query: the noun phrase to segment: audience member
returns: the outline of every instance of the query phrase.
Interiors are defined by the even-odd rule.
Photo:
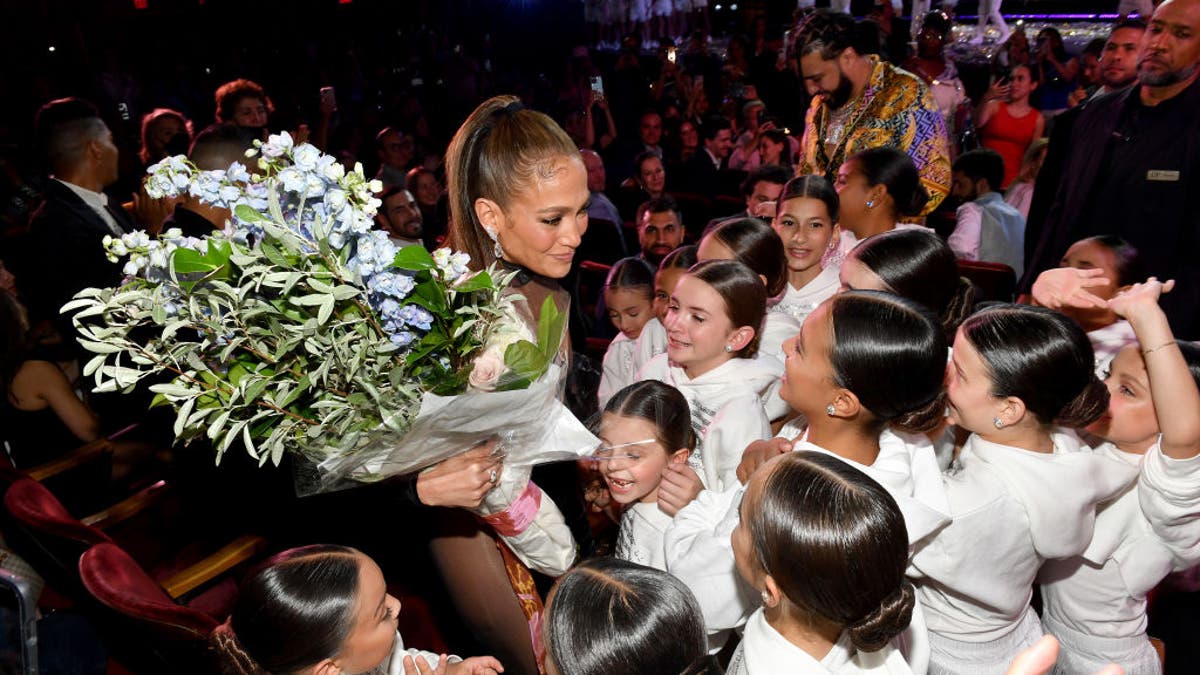
[[[448,205],[444,189],[435,172],[425,167],[415,167],[406,174],[405,187],[415,198],[421,213],[424,234],[423,239],[427,248],[434,251],[445,236],[448,219]]]
[[[386,127],[376,135],[376,148],[380,167],[376,177],[384,183],[385,187],[405,184],[406,174],[413,164],[415,157],[415,142],[410,135],[399,129],[392,127]]]
[[[1070,55],[1066,49],[1060,32],[1055,27],[1046,27],[1039,32],[1034,53],[1035,64],[1038,72],[1037,80],[1040,84],[1037,107],[1048,116],[1054,116],[1068,107],[1068,97],[1075,89],[1080,70],[1079,59]]]
[[[727,160],[733,146],[732,124],[727,119],[717,116],[709,116],[702,125],[700,132],[702,145],[683,165],[683,187],[686,191],[708,196],[716,195],[721,192],[722,186],[721,174],[727,167]]]
[[[610,223],[617,228],[617,237],[623,243],[620,226],[622,221],[617,208],[605,194],[606,176],[605,167],[600,155],[593,150],[581,148],[580,152],[588,175],[588,187],[590,194],[590,200],[588,206],[588,214],[590,219],[598,219]]]
[[[1041,138],[1034,141],[1027,150],[1021,164],[1021,168],[1016,177],[1004,194],[1005,201],[1018,210],[1024,220],[1028,220],[1031,205],[1034,195],[1034,188],[1046,157],[1049,144],[1049,139]],[[1022,261],[1027,246],[1022,246]],[[1029,235],[1027,228],[1025,236],[1027,242]]]
[[[748,174],[741,184],[740,189],[746,204],[745,210],[736,214],[711,220],[707,223],[703,235],[707,234],[720,223],[728,220],[746,218],[760,218],[769,220],[774,217],[779,197],[790,176],[785,168],[775,165],[763,165]]]
[[[911,156],[929,198],[921,214],[931,212],[949,192],[950,176],[949,141],[944,121],[936,102],[920,79],[873,56],[863,55],[855,48],[857,31],[853,17],[818,9],[801,23],[793,48],[809,93],[816,97],[807,114],[799,174],[817,173],[832,181],[846,158],[865,149],[884,146],[895,147]]]
[[[656,267],[666,255],[683,243],[686,231],[677,205],[671,197],[663,196],[644,203],[638,210],[637,221],[638,240],[642,251],[637,255]]]
[[[1008,78],[994,82],[975,113],[975,120],[983,146],[994,150],[1002,157],[1004,168],[1002,184],[993,186],[995,190],[1005,189],[1015,180],[1026,152],[1032,143],[1043,135],[1045,127],[1045,117],[1030,104],[1030,96],[1038,86],[1033,68],[1019,64],[1012,69]]]
[[[379,197],[382,203],[376,215],[376,220],[381,228],[388,233],[388,238],[399,248],[424,245],[422,238],[423,230],[422,213],[414,197],[403,185],[392,185],[384,190]]]
[[[74,330],[69,317],[59,313],[59,309],[83,288],[116,286],[122,279],[120,266],[107,260],[103,244],[105,236],[118,237],[135,227],[122,209],[112,206],[103,190],[118,179],[118,152],[109,129],[91,104],[81,99],[69,98],[51,101],[39,110],[36,122],[36,134],[41,152],[52,177],[46,185],[44,201],[31,218],[26,248],[17,267],[17,257],[9,261],[21,283],[31,322],[52,321],[60,334],[73,345]]]
[[[771,128],[761,132],[758,143],[758,152],[761,165],[774,165],[783,167],[790,175],[794,175],[793,164],[793,156],[792,139],[784,129]]]
[[[998,153],[988,148],[968,152],[959,157],[953,165],[953,178],[952,195],[963,203],[956,210],[956,226],[947,243],[960,260],[1002,263],[1011,267],[1019,278],[1023,271],[1023,240],[1025,221],[1019,212],[1005,201],[994,186],[1003,178],[1004,161]]]
[[[189,158],[200,170],[228,170],[233,163],[252,164],[243,153],[252,147],[250,141],[234,124],[217,124],[206,128],[198,134],[190,149]],[[179,228],[185,236],[202,237],[224,227],[231,215],[230,210],[208,204],[190,194],[184,194],[175,206],[173,211],[163,222],[162,229]]]
[[[1070,134],[1080,110],[1078,106],[1059,115],[1055,118],[1045,158],[1039,171],[1028,207],[1024,209],[1027,219],[1025,254],[1027,265],[1032,261],[1042,233],[1042,228],[1059,186],[1070,145]],[[1139,48],[1146,28],[1144,20],[1127,19],[1115,24],[1106,42],[1101,61],[1100,74],[1102,85],[1093,98],[1130,87],[1137,81]],[[1022,290],[1026,290],[1032,281],[1032,277],[1022,281]]]
[[[274,111],[274,104],[259,84],[247,79],[237,79],[221,85],[215,92],[216,114],[216,123],[231,123],[244,130],[251,139],[266,140],[269,117]]]
[[[1200,173],[1200,119],[1194,113],[1200,106],[1200,0],[1167,0],[1157,8],[1142,42],[1138,62],[1138,86],[1093,102],[1082,110],[1071,131],[1070,147],[1059,185],[1031,264],[1027,264],[1027,279],[1060,261],[1069,243],[1094,234],[1113,234],[1129,242],[1141,253],[1150,275],[1177,281],[1177,290],[1163,297],[1163,309],[1171,320],[1174,333],[1185,339],[1200,338],[1200,263],[1194,254],[1200,229],[1199,212],[1189,206],[1193,195],[1200,193],[1196,180]]]
[[[167,108],[157,108],[143,116],[141,130],[141,147],[138,154],[144,169],[166,157],[187,153],[191,141],[192,129],[191,122],[178,111]]]
[[[960,128],[958,117],[960,108],[967,100],[966,92],[959,78],[954,62],[946,57],[946,47],[951,31],[952,23],[948,16],[940,10],[927,14],[916,38],[917,49],[915,54],[902,63],[905,69],[921,78],[929,89],[942,114],[950,139],[956,139]]]

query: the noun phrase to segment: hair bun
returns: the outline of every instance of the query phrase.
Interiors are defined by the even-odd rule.
[[[1054,420],[1055,424],[1070,428],[1078,428],[1086,426],[1102,416],[1108,407],[1110,395],[1104,383],[1093,374],[1085,387],[1058,415]]]
[[[897,635],[909,626],[915,602],[915,589],[909,581],[904,580],[899,588],[884,600],[876,610],[847,628],[851,642],[859,651],[872,652],[880,650]]]
[[[946,393],[943,389],[933,399],[920,407],[898,416],[890,421],[890,425],[895,429],[902,432],[923,434],[937,429],[944,422],[946,407]]]

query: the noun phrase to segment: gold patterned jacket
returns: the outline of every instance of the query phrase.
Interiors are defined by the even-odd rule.
[[[949,139],[942,115],[930,91],[920,78],[871,55],[872,71],[869,81],[831,156],[827,156],[824,141],[829,112],[822,97],[815,98],[808,109],[800,162],[796,175],[821,174],[833,183],[838,168],[847,157],[866,149],[884,146],[893,146],[902,149],[913,159],[930,198],[922,215],[932,212],[950,191],[951,167]]]

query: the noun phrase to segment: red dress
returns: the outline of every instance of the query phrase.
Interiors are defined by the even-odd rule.
[[[980,129],[982,146],[995,150],[1003,157],[1005,169],[1002,189],[1007,188],[1016,178],[1020,170],[1026,150],[1033,141],[1040,112],[1033,108],[1025,116],[1015,117],[1010,113],[1008,104],[1000,101],[998,109],[986,125]]]

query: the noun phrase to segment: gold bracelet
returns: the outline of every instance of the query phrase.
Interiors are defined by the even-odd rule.
[[[1171,346],[1176,345],[1176,341],[1171,341],[1166,343],[1150,348],[1142,350],[1142,354],[1145,356],[1162,349]]]

